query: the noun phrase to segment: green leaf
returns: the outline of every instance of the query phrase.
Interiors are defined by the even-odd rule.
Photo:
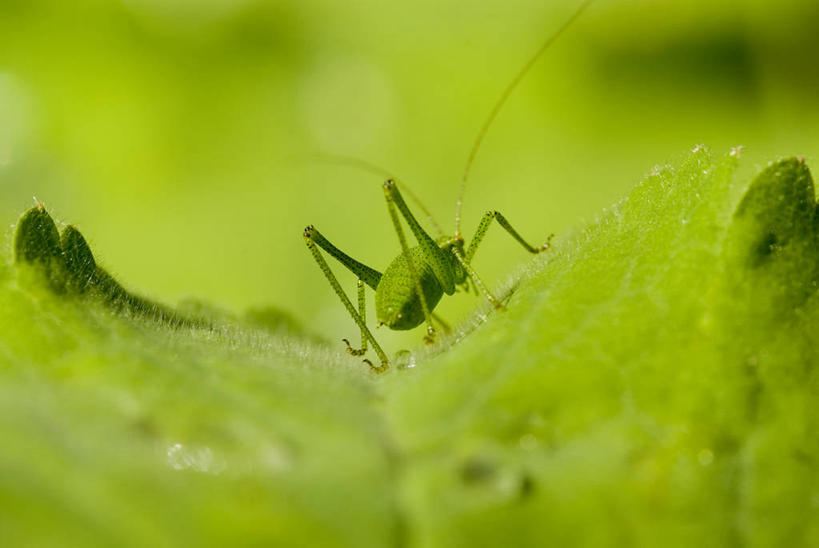
[[[51,289],[56,292],[63,292],[65,283],[65,263],[63,257],[59,234],[56,226],[42,204],[38,203],[36,207],[32,208],[23,215],[18,222],[15,235],[14,246],[14,252],[15,262],[24,268],[33,267],[29,272],[46,280]]]
[[[68,276],[69,291],[77,293],[84,293],[94,284],[97,266],[90,248],[81,233],[74,226],[67,226],[62,233],[60,244],[64,255]]]
[[[810,174],[802,159],[787,159],[768,166],[742,193],[733,182],[736,154],[716,159],[699,147],[677,166],[659,169],[587,227],[557,240],[552,251],[529,263],[507,283],[507,311],[496,313],[485,305],[433,349],[420,349],[382,376],[307,335],[283,312],[259,308],[241,319],[196,303],[175,311],[130,294],[97,266],[81,234],[66,229],[61,245],[41,211],[22,217],[15,246],[18,270],[0,269],[0,508],[2,545],[87,544],[230,544],[383,546],[710,545],[810,546],[819,544],[819,414],[816,199]],[[32,269],[50,273],[60,257],[68,272],[67,294],[20,280]],[[51,289],[49,274],[39,284]]]

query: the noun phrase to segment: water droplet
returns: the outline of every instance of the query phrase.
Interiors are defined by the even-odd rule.
[[[396,354],[394,360],[395,364],[398,369],[406,369],[415,367],[416,363],[415,358],[410,351],[406,350],[399,350]]]
[[[180,443],[174,443],[167,449],[166,454],[168,465],[177,470],[184,470],[189,469],[198,472],[207,473],[216,475],[221,473],[226,467],[225,463],[215,457],[211,449],[207,446],[200,449],[194,449],[188,448]]]

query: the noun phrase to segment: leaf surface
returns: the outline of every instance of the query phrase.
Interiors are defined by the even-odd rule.
[[[811,174],[802,159],[773,162],[743,191],[733,180],[736,155],[715,158],[699,147],[677,166],[658,169],[591,224],[562,238],[509,281],[507,311],[497,314],[484,305],[436,348],[417,351],[412,366],[374,377],[363,365],[323,346],[273,310],[240,318],[199,305],[171,310],[129,293],[96,264],[79,232],[63,234],[63,263],[54,231],[39,215],[17,242],[46,242],[41,253],[18,252],[18,265],[0,267],[0,516],[0,545],[87,544],[147,545],[236,544],[386,546],[568,545],[819,545],[818,412],[817,208]]]

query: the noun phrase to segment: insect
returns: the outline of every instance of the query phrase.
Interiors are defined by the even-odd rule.
[[[493,219],[528,251],[534,254],[549,250],[551,237],[540,247],[532,246],[513,228],[503,215],[496,211],[487,212],[482,218],[474,235],[467,246],[461,231],[461,213],[464,193],[470,170],[487,130],[512,92],[542,54],[582,13],[594,0],[586,0],[560,28],[546,40],[507,86],[482,126],[470,152],[460,184],[456,206],[454,235],[432,238],[419,223],[407,205],[397,183],[389,178],[382,186],[389,214],[401,247],[401,252],[382,273],[358,261],[337,248],[312,225],[305,227],[303,235],[307,247],[332,287],[361,331],[361,347],[355,349],[347,339],[343,339],[349,354],[363,356],[371,344],[381,363],[377,367],[368,359],[363,360],[376,372],[383,372],[389,368],[388,358],[366,325],[365,286],[375,290],[375,305],[378,323],[394,330],[407,330],[426,324],[425,343],[433,343],[437,334],[433,321],[446,326],[433,312],[443,295],[453,295],[458,288],[468,291],[470,281],[496,310],[503,310],[503,305],[489,290],[471,266],[472,260]],[[346,294],[321,253],[320,248],[357,276],[357,309]],[[402,225],[401,216],[417,242],[417,246],[409,246]],[[430,218],[426,208],[404,187],[405,191]]]

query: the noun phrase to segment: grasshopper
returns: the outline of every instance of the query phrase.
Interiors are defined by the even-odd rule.
[[[528,244],[499,211],[490,211],[483,216],[473,237],[466,248],[461,229],[461,213],[464,193],[471,167],[485,135],[507,99],[538,59],[565,30],[577,19],[594,0],[586,0],[559,29],[546,40],[506,87],[481,128],[473,144],[460,182],[455,215],[454,236],[443,235],[434,239],[424,230],[408,207],[396,182],[389,178],[383,185],[386,205],[401,247],[401,252],[382,273],[356,260],[336,247],[311,225],[304,229],[303,236],[308,249],[361,332],[361,346],[355,349],[347,339],[343,339],[349,354],[363,357],[371,344],[381,363],[377,367],[368,359],[363,360],[376,373],[389,369],[389,360],[366,325],[365,284],[375,291],[375,305],[378,323],[394,330],[410,330],[424,323],[426,327],[425,343],[433,344],[436,334],[433,319],[446,330],[446,324],[432,312],[443,296],[455,294],[456,288],[469,291],[469,280],[496,310],[503,310],[503,305],[489,290],[471,266],[472,260],[493,219],[530,253],[537,254],[550,249],[551,235],[543,245],[536,247]],[[358,305],[356,309],[330,268],[319,248],[330,255],[357,276]],[[399,217],[404,219],[418,245],[410,248]],[[405,191],[431,219],[426,209],[405,186]]]

